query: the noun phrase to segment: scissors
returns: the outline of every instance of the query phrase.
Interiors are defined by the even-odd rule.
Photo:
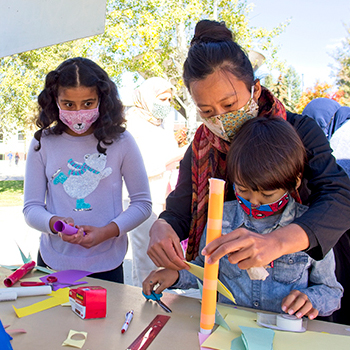
[[[152,290],[151,295],[147,295],[142,292],[143,296],[148,300],[152,300],[157,302],[166,312],[170,312],[171,314],[172,310],[169,307],[164,304],[160,299],[163,295],[163,293],[158,294],[153,291]]]

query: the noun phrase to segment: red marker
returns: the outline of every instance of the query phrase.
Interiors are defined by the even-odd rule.
[[[133,317],[134,312],[133,311],[132,309],[131,311],[130,311],[126,313],[126,317],[123,327],[122,327],[121,331],[122,335],[127,330],[130,323]]]

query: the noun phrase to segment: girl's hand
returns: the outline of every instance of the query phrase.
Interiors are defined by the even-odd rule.
[[[52,232],[57,233],[57,232],[54,228],[54,224],[58,221],[62,221],[69,225],[74,227],[74,220],[70,217],[64,217],[54,216],[52,217],[51,218],[49,223],[50,227],[50,228]]]
[[[179,277],[179,275],[178,271],[169,269],[158,269],[160,270],[155,270],[150,273],[143,282],[142,286],[144,294],[149,295],[150,295],[153,290],[154,286],[158,285],[159,286],[155,289],[155,293],[159,294],[165,289],[171,286],[176,282]]]
[[[297,290],[292,290],[288,296],[283,299],[281,307],[283,311],[291,315],[295,314],[296,317],[300,318],[304,316],[308,316],[310,320],[315,319],[318,315],[318,310],[313,307],[307,295]]]
[[[184,258],[182,249],[179,238],[171,226],[165,220],[159,219],[155,221],[150,230],[150,241],[147,253],[151,259],[157,267],[163,267],[174,270],[189,269],[188,265],[184,262]]]
[[[75,226],[78,228],[78,232],[72,236],[61,234],[62,240],[63,240],[72,244],[78,244],[82,246],[87,249],[97,245],[111,238],[119,236],[119,228],[113,221],[111,223],[103,227],[98,227],[87,225]]]

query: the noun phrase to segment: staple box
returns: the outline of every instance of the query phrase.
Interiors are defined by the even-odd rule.
[[[72,310],[76,314],[83,319],[101,318],[106,317],[107,305],[107,292],[105,288],[98,286],[91,286],[87,287],[80,287],[76,289],[70,289],[69,298]]]

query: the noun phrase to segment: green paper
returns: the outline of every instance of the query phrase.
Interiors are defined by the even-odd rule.
[[[241,335],[240,337],[238,337],[232,340],[231,345],[231,350],[246,350],[246,348],[243,342],[242,337]]]

